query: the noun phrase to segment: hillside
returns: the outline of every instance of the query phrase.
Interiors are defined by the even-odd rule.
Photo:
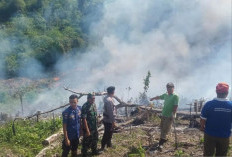
[[[5,77],[10,78],[20,76],[34,78],[43,77],[43,74],[48,74],[55,73],[55,67],[57,60],[65,56],[71,56],[83,52],[85,48],[89,45],[91,40],[89,39],[88,34],[89,27],[91,23],[97,20],[101,12],[100,7],[102,4],[101,0],[92,0],[88,1],[84,0],[12,0],[2,0],[0,3],[0,61],[1,64],[0,69],[0,77],[5,78]]]

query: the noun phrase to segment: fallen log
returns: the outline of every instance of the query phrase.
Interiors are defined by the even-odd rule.
[[[135,104],[131,104],[121,103],[123,104],[119,104],[115,106],[117,110],[118,109],[124,107],[138,107],[142,105]]]
[[[53,143],[54,144],[47,146],[49,147],[46,147],[39,152],[36,156],[37,157],[45,157],[47,152],[48,151],[55,148],[55,147],[59,147],[60,143],[58,142],[57,142]]]
[[[36,116],[49,113],[54,111],[65,107],[71,105],[69,103],[64,105],[63,105],[48,111],[44,112],[36,112],[34,115],[28,116],[24,119],[29,119]]]
[[[49,145],[58,139],[63,133],[63,131],[59,131],[58,133],[52,135],[46,139],[42,141],[43,146],[48,146]]]

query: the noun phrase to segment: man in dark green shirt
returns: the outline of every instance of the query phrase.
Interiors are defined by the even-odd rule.
[[[150,101],[157,100],[164,100],[164,106],[162,112],[161,125],[160,123],[161,132],[159,144],[159,146],[162,146],[167,140],[167,138],[166,137],[169,132],[170,131],[173,120],[175,117],[176,111],[178,106],[179,98],[174,92],[174,85],[173,83],[169,83],[166,85],[167,89],[167,93],[162,94],[161,96],[157,96],[153,98],[150,99]]]
[[[94,155],[98,155],[99,154],[97,150],[98,135],[97,124],[97,111],[95,103],[95,96],[91,94],[90,93],[87,97],[87,102],[82,106],[82,110],[81,115],[83,126],[83,135],[82,152],[82,156],[87,156],[87,152],[90,147],[91,147],[93,156]]]

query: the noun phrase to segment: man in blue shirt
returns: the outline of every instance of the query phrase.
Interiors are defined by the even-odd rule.
[[[201,112],[201,130],[204,131],[204,156],[213,156],[214,154],[217,156],[226,156],[228,151],[229,145],[229,138],[231,134],[232,112],[232,102],[226,99],[229,89],[229,85],[225,83],[219,83],[216,87],[217,98],[213,100],[207,102],[204,106]],[[215,148],[216,150],[216,155],[215,152]]]
[[[79,142],[80,133],[80,129],[81,111],[81,107],[76,105],[78,104],[78,99],[77,95],[72,95],[69,97],[69,101],[70,105],[62,114],[63,120],[63,127],[64,139],[62,145],[63,152],[62,153],[62,157],[67,157],[71,149],[72,155],[73,157],[77,156],[77,150]]]

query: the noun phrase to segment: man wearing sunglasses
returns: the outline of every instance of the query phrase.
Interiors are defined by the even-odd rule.
[[[161,122],[160,126],[161,132],[160,139],[158,147],[161,148],[162,148],[162,146],[167,140],[167,135],[169,132],[170,131],[173,120],[175,117],[178,105],[179,99],[179,98],[174,92],[174,84],[170,82],[166,85],[167,91],[168,92],[156,97],[150,99],[150,101],[157,100],[164,100],[164,106],[162,112]]]

